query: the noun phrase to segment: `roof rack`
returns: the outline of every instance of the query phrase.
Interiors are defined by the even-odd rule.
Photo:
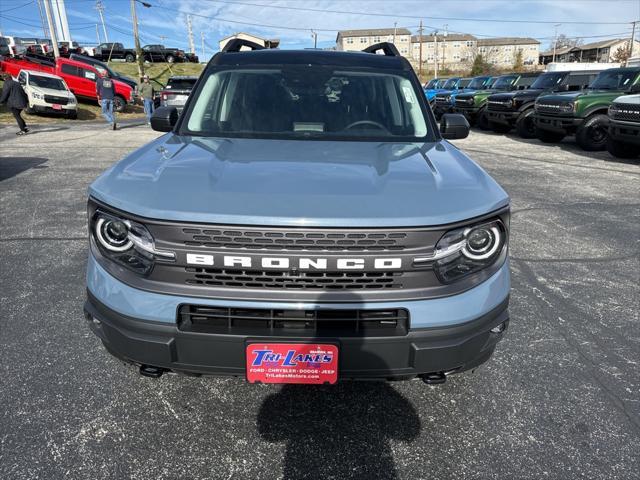
[[[370,46],[364,49],[363,52],[368,53],[376,54],[381,50],[385,56],[401,56],[398,50],[394,44],[390,42],[382,42]]]
[[[223,53],[240,52],[242,47],[247,47],[252,50],[261,50],[267,48],[264,46],[259,44],[245,39],[236,38],[231,40],[226,44],[222,50]]]

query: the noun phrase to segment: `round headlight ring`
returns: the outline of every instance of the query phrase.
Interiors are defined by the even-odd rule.
[[[118,252],[123,252],[130,249],[133,246],[133,242],[129,239],[128,233],[129,229],[126,223],[121,220],[114,218],[101,217],[96,221],[95,230],[96,237],[101,245],[109,251]]]
[[[501,244],[501,232],[497,226],[479,226],[465,230],[464,235],[467,241],[465,245],[462,249],[463,254],[468,258],[472,260],[483,260],[489,258],[495,254]],[[482,235],[488,240],[485,244],[481,243]],[[476,243],[475,247],[472,243]]]

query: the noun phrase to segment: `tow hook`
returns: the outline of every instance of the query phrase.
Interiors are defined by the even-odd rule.
[[[160,378],[165,371],[165,369],[148,365],[140,365],[139,373],[143,376],[151,378]]]
[[[434,372],[430,373],[424,374],[420,376],[423,382],[429,385],[442,384],[446,382],[446,376],[444,372]]]

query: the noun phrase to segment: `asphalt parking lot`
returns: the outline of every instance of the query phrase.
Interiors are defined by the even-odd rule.
[[[0,127],[0,404],[0,478],[5,479],[177,479],[344,479],[547,478],[632,479],[640,472],[640,255],[640,165],[613,160],[606,152],[592,154],[580,151],[569,140],[556,147],[491,133],[473,132],[467,140],[455,142],[494,176],[512,196],[511,264],[512,268],[511,326],[493,359],[476,373],[451,377],[445,385],[427,386],[420,381],[388,383],[346,383],[331,387],[249,385],[234,379],[194,378],[166,375],[158,380],[143,378],[108,355],[87,327],[82,314],[86,257],[85,198],[87,184],[115,161],[159,134],[142,125],[128,125],[113,133],[101,125],[35,126],[33,134],[16,138],[13,127]]]

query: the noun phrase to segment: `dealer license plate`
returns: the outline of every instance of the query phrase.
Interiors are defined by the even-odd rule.
[[[54,110],[61,110],[62,108],[63,107],[59,104],[53,104],[52,107]]]
[[[325,344],[271,343],[253,343],[246,346],[246,372],[248,383],[276,383],[317,384],[332,383],[337,382],[338,366],[338,345]]]

